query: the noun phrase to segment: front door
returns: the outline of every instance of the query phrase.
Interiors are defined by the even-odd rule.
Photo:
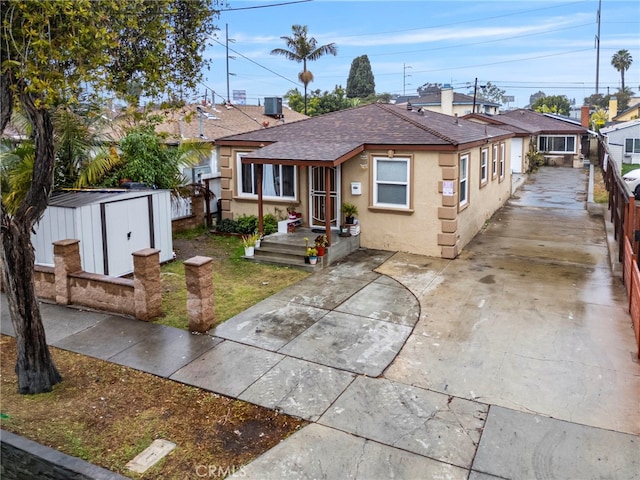
[[[330,184],[326,186],[325,175],[325,167],[311,167],[309,173],[310,189],[310,206],[309,223],[311,228],[325,228],[325,223],[326,215],[330,216],[330,224],[332,228],[339,228],[339,211],[340,199],[339,195],[340,177],[340,167],[330,167]],[[326,206],[326,197],[327,187],[330,192],[330,205]]]

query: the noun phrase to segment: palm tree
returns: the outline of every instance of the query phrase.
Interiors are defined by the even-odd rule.
[[[612,56],[611,63],[612,66],[621,73],[621,90],[624,91],[625,87],[624,74],[626,70],[628,70],[631,65],[633,60],[631,55],[628,50],[622,49],[617,52]]]
[[[299,73],[298,77],[304,86],[304,113],[307,114],[307,86],[314,78],[312,72],[307,70],[307,61],[314,61],[327,54],[337,55],[337,48],[333,42],[327,45],[317,46],[317,40],[313,37],[308,37],[307,26],[297,25],[292,25],[293,37],[285,36],[281,37],[285,42],[289,50],[280,48],[273,49],[270,54],[286,56],[286,58],[303,64],[303,70]]]

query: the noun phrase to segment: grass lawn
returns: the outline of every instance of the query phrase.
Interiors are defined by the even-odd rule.
[[[161,266],[161,277],[163,292],[163,316],[156,320],[157,323],[188,330],[188,322],[186,308],[186,289],[184,273],[184,260],[197,255],[207,256],[213,258],[213,276],[216,322],[220,323],[245,310],[249,307],[285,288],[307,277],[309,273],[294,268],[273,266],[249,262],[241,258],[244,252],[239,237],[211,235],[199,230],[195,230],[176,236],[174,243],[178,256],[177,260]]]
[[[1,404],[0,427],[60,451],[135,479],[175,479],[200,478],[213,467],[216,479],[235,471],[307,423],[274,411],[184,385],[125,367],[54,348],[51,353],[64,380],[49,393],[26,396],[17,394],[17,378],[15,374],[16,348],[14,338],[0,335],[0,392]],[[174,243],[178,259],[161,267],[164,315],[157,322],[187,330],[186,293],[183,261],[196,255],[213,257],[216,321],[222,322],[269,296],[309,275],[301,270],[251,263],[242,259],[243,250],[239,238],[210,235],[200,229],[176,236]],[[142,475],[131,473],[125,465],[157,438],[165,439],[177,444],[177,448],[157,465]]]

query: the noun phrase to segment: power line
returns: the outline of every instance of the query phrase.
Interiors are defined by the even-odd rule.
[[[270,69],[251,59],[247,57],[238,51],[228,47],[229,50],[243,58],[248,61],[273,74],[297,86],[301,86],[301,84],[290,79]],[[216,39],[212,37],[211,39],[215,42],[222,46],[226,47],[226,45]]]
[[[581,24],[569,27],[562,28],[544,31],[507,37],[502,37],[490,40],[486,40],[464,44],[435,47],[424,49],[403,51],[368,55],[369,57],[384,56],[425,52],[432,51],[456,48],[460,48],[498,42],[508,40],[546,34],[555,32],[593,25],[590,23],[587,24]]]
[[[382,32],[378,32],[367,34],[346,35],[343,37],[347,38],[384,35],[395,33],[403,33],[411,31],[424,30],[445,27],[453,26],[471,23],[478,23],[485,20],[492,20],[507,17],[530,13],[538,11],[549,10],[555,8],[571,5],[576,5],[582,3],[590,3],[586,1],[577,1],[540,8],[515,12],[511,13],[480,18],[475,18],[468,20],[449,23],[424,27],[420,27],[398,30]]]
[[[292,1],[274,4],[263,5],[247,7],[230,8],[226,9],[218,10],[221,12],[225,12],[245,10],[259,9],[264,8],[282,6],[293,4],[310,2],[314,0],[295,0],[297,1]]]

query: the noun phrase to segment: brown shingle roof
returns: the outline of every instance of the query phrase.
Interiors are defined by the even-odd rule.
[[[264,106],[246,105],[235,105],[231,106],[219,105],[187,105],[175,111],[163,113],[165,119],[162,124],[157,126],[156,131],[168,134],[168,140],[177,142],[187,139],[198,139],[213,141],[221,137],[251,131],[263,129],[284,123],[298,121],[308,117],[283,106],[281,120],[264,114]]]
[[[575,134],[587,133],[587,129],[579,125],[575,125],[556,119],[544,115],[544,114],[525,109],[518,109],[494,116],[498,121],[528,129],[532,134],[548,134],[552,133]]]
[[[434,112],[424,111],[420,113],[416,111],[408,111],[404,106],[381,104],[371,104],[363,106],[335,112],[293,123],[218,139],[218,144],[230,145],[246,142],[270,144],[278,142],[255,153],[254,159],[277,160],[329,160],[332,155],[336,159],[360,146],[366,145],[403,146],[413,147],[426,146],[457,146],[498,137],[505,137],[513,135],[503,129],[485,125]]]

